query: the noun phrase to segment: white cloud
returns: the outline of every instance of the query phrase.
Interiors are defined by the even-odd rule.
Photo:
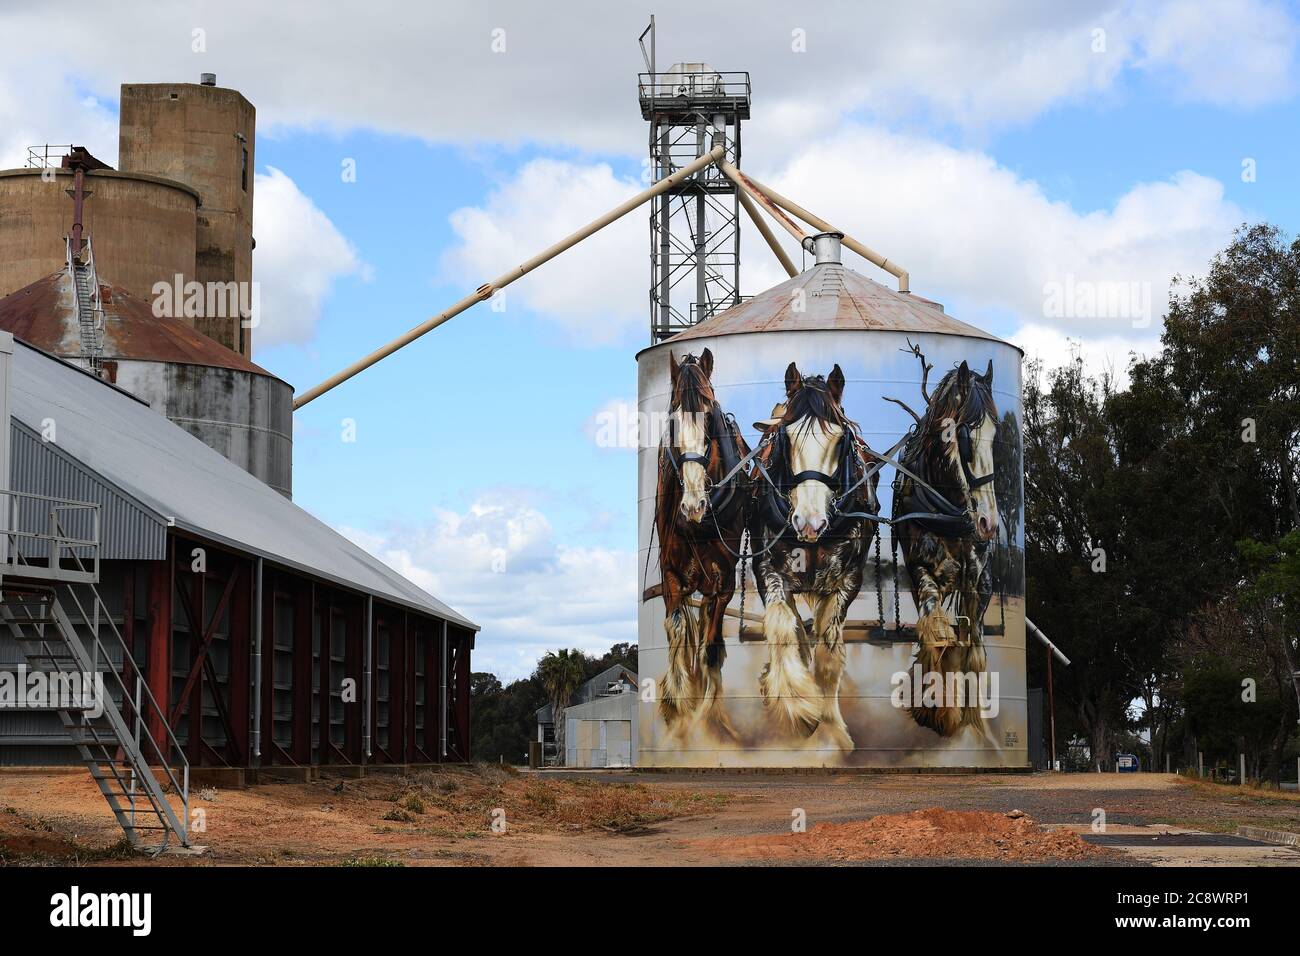
[[[443,142],[544,143],[638,155],[646,133],[635,102],[635,73],[643,68],[635,42],[648,16],[641,6],[595,2],[558,6],[525,0],[492,4],[412,4],[403,0],[371,0],[364,15],[321,16],[314,0],[155,5],[144,18],[125,0],[105,0],[74,14],[35,5],[12,5],[0,17],[0,31],[23,56],[0,65],[0,83],[13,97],[61,75],[76,74],[89,94],[111,102],[121,82],[195,81],[200,71],[217,71],[219,81],[240,88],[258,108],[262,127],[373,128]],[[676,60],[708,60],[719,69],[752,72],[756,115],[749,142],[776,159],[802,136],[823,132],[846,111],[865,110],[883,117],[924,115],[971,131],[1022,123],[1059,103],[1097,94],[1122,94],[1121,76],[1135,70],[1160,73],[1183,98],[1245,107],[1283,100],[1295,90],[1297,19],[1284,5],[1264,0],[1178,0],[1142,6],[1114,0],[1086,4],[999,0],[965,6],[939,0],[885,5],[842,0],[798,8],[783,0],[753,0],[743,8],[663,0],[657,5],[660,69]],[[27,121],[7,126],[39,128],[45,120],[43,93],[20,104]],[[793,30],[805,30],[807,53],[792,51]],[[1105,52],[1094,52],[1095,29],[1106,29]],[[504,30],[504,51],[493,52],[493,30]],[[203,30],[204,53],[195,52],[194,30]],[[110,152],[115,136],[88,144]]]
[[[351,244],[309,197],[302,193],[292,179],[280,170],[270,166],[266,174],[256,174],[254,188],[254,221],[257,246],[254,252],[254,280],[259,285],[260,308],[254,310],[254,340],[259,349],[283,343],[301,343],[310,340],[334,281],[344,276],[357,275],[364,279],[370,274]]]
[[[1252,107],[1285,99],[1295,94],[1297,31],[1291,12],[1279,5],[1251,0],[1209,0],[1199,3],[1167,3],[1151,11],[1137,10],[1134,18],[1139,26],[1141,50],[1134,62],[1142,68],[1169,75],[1170,84],[1181,99],[1231,106]]]
[[[481,206],[461,208],[452,213],[451,224],[459,242],[444,257],[443,272],[475,285],[502,274],[646,187],[640,183],[617,177],[607,164],[588,165],[540,158],[524,165],[514,176],[498,186]],[[634,211],[504,290],[507,314],[517,304],[545,314],[575,340],[597,345],[620,341],[648,321],[645,291],[648,255],[644,208]]]
[[[1135,184],[1108,208],[1087,210],[1048,197],[1037,183],[1022,178],[984,153],[856,124],[804,145],[785,165],[753,168],[755,175],[910,270],[913,291],[945,302],[955,317],[987,328],[987,312],[1037,330],[1039,343],[1050,331],[1058,355],[1067,335],[1121,349],[1157,340],[1172,275],[1201,272],[1248,214],[1225,199],[1222,183],[1194,172],[1180,171],[1164,181]],[[448,263],[487,279],[632,193],[637,185],[614,178],[607,167],[536,159],[495,190],[483,206],[457,210],[452,220],[461,243],[449,253]],[[647,275],[644,207],[511,287],[524,306],[568,331],[576,341],[601,342],[644,334]],[[754,229],[743,223],[743,292],[759,291],[785,279]],[[883,281],[893,281],[848,252],[847,264]],[[787,241],[796,263],[800,253]]]
[[[559,544],[546,516],[517,495],[494,493],[481,496],[465,512],[437,511],[429,522],[371,531],[344,528],[340,531],[398,571],[482,626],[472,661],[475,670],[492,672],[506,680],[526,676],[545,651],[569,646],[593,654],[603,654],[615,643],[636,641],[637,562],[634,552]]]
[[[6,62],[0,68],[0,169],[27,166],[27,147],[49,144],[62,146],[57,155],[63,155],[68,145],[85,146],[98,159],[110,165],[117,164],[118,128],[115,110],[94,96],[78,89],[72,76],[53,74],[38,66],[32,59],[19,54],[12,58],[8,52]],[[0,27],[0,35],[9,35]]]
[[[945,302],[957,317],[980,326],[982,312],[1010,313],[1024,323],[1047,326],[1075,336],[1142,340],[1157,335],[1173,274],[1202,271],[1247,214],[1225,198],[1221,182],[1192,172],[1179,172],[1166,181],[1135,184],[1109,208],[1084,211],[1048,198],[1034,181],[1022,179],[981,152],[956,149],[927,140],[858,127],[813,145],[773,174],[772,185],[910,270],[913,291]],[[1119,293],[1130,293],[1131,304],[1113,302],[1108,316],[1102,304]],[[1064,308],[1057,309],[1052,295],[1059,290],[1070,294]],[[868,265],[853,257],[856,267],[890,282]],[[1088,295],[1094,293],[1098,306],[1089,306]]]
[[[1160,346],[1158,336],[1140,337],[1104,336],[1072,337],[1058,329],[1029,323],[1008,336],[1008,340],[1024,349],[1026,361],[1040,360],[1044,369],[1059,367],[1071,362],[1076,356],[1081,359],[1086,373],[1097,379],[1108,375],[1118,389],[1126,388],[1129,380],[1128,369],[1131,356],[1148,357],[1158,353]]]

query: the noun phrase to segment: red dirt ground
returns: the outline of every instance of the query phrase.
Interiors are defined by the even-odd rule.
[[[714,839],[696,844],[728,857],[747,859],[788,859],[804,857],[824,861],[906,858],[944,858],[996,860],[1008,862],[1103,859],[1114,855],[1111,851],[1086,843],[1076,834],[1061,830],[1044,830],[1028,816],[978,811],[953,811],[937,807],[903,814],[882,814],[860,822],[816,824],[805,833]]]

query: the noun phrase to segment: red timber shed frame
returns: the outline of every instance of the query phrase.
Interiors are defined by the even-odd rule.
[[[477,628],[473,623],[134,397],[84,371],[15,340],[11,373],[11,490],[93,505],[99,512],[96,589],[131,655],[114,662],[129,687],[140,677],[159,706],[148,718],[154,739],[163,740],[165,718],[192,768],[250,771],[292,768],[398,766],[469,761],[470,664]],[[19,729],[35,742],[7,747],[0,732],[0,765],[76,763],[72,750],[40,743],[59,732],[56,714],[37,714]],[[42,439],[42,420],[58,420],[58,441]],[[0,659],[13,650],[0,633]],[[0,731],[18,719],[0,713]]]
[[[120,574],[123,634],[151,692],[165,711],[192,767],[244,768],[435,764],[469,761],[469,667],[475,632],[456,624],[179,533],[170,533],[165,561],[105,561],[105,581]]]

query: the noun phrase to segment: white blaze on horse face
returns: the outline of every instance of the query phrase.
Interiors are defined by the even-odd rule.
[[[682,495],[680,509],[683,516],[690,522],[701,522],[705,514],[708,502],[707,472],[699,462],[689,461],[681,463]],[[708,415],[701,413],[684,412],[679,410],[676,414],[676,453],[680,456],[685,453],[704,456],[706,452]]]
[[[837,479],[839,444],[844,429],[837,425],[828,425],[813,420],[787,426],[791,475],[813,470]],[[833,499],[832,489],[820,481],[806,480],[795,486],[791,494],[791,525],[798,539],[809,542],[816,541],[828,526],[830,505]]]
[[[970,432],[972,457],[969,472],[977,478],[994,473],[994,439],[996,432],[996,422],[986,415],[977,428]],[[988,541],[996,537],[999,519],[995,493],[994,482],[988,482],[976,489],[972,494],[976,536],[981,540]]]

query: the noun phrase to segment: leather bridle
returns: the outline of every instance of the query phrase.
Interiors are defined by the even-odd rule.
[[[769,486],[761,498],[760,506],[763,519],[771,528],[784,527],[789,523],[791,514],[790,494],[802,482],[813,481],[826,485],[836,496],[829,505],[828,526],[824,534],[832,534],[844,519],[863,517],[879,521],[878,516],[867,513],[841,511],[845,504],[861,484],[869,478],[868,467],[859,445],[860,441],[851,425],[845,420],[841,425],[840,447],[834,475],[811,469],[787,476],[790,443],[787,423],[777,423],[764,436],[758,449],[771,448],[767,458],[755,456],[755,465]],[[854,461],[864,477],[854,482],[853,467]]]
[[[908,458],[906,447],[896,466],[893,524],[900,524],[906,521],[914,521],[927,530],[949,537],[965,537],[973,532],[975,525],[972,491],[994,481],[997,473],[976,477],[971,470],[969,460],[972,454],[971,428],[968,422],[958,426],[956,437],[959,461],[967,492],[965,508],[949,502],[927,479],[900,463]],[[900,493],[904,478],[910,479],[912,484],[911,493],[904,498]],[[907,514],[899,515],[900,506],[909,510]],[[919,434],[914,430],[908,436],[919,438]]]
[[[963,424],[958,427],[957,434],[958,453],[961,466],[968,489],[972,491],[995,480],[995,473],[990,473],[981,477],[975,477],[970,468],[969,460],[972,456],[971,439],[971,428],[969,424]]]
[[[724,472],[734,471],[740,462],[735,439],[738,428],[731,416],[723,413],[716,401],[706,414],[705,443],[703,453],[677,452],[676,413],[669,417],[668,439],[665,455],[681,486],[685,491],[685,478],[681,467],[688,463],[699,464],[704,471],[708,496],[707,506],[717,520],[720,514],[726,515],[735,496],[735,483],[727,480],[715,484],[708,472],[715,448],[718,450]]]

